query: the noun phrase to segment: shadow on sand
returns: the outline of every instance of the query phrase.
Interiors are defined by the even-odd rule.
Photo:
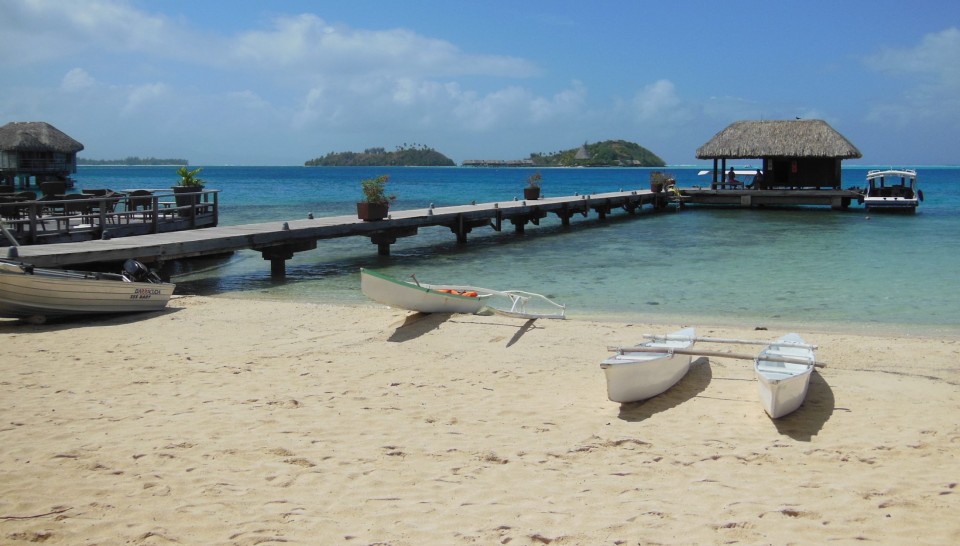
[[[795,440],[809,442],[813,436],[817,435],[831,416],[835,408],[835,402],[832,390],[820,374],[815,372],[811,375],[807,395],[802,406],[792,413],[773,421],[779,433],[789,436]]]
[[[388,339],[388,341],[400,343],[412,340],[438,328],[443,323],[452,318],[453,314],[443,313],[418,313],[409,314]],[[535,328],[537,319],[527,319],[507,343],[507,348],[519,341],[525,333]],[[458,318],[468,316],[458,314]]]
[[[389,342],[401,343],[415,339],[431,331],[436,329],[444,322],[450,319],[452,315],[447,313],[421,313],[417,312],[406,316],[402,324],[398,326],[394,332],[388,339]]]
[[[688,373],[675,385],[663,393],[647,400],[621,404],[618,418],[626,421],[635,422],[643,421],[656,414],[673,408],[695,397],[706,389],[712,380],[712,371],[708,357],[701,357],[691,363],[691,367]]]
[[[40,322],[33,322],[27,319],[10,319],[0,318],[0,333],[40,333],[99,326],[134,323],[179,312],[180,308],[170,307],[152,311],[82,315],[73,315],[49,317]]]

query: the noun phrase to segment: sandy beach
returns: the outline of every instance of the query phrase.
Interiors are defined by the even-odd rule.
[[[496,316],[418,315],[377,306],[352,307],[180,296],[162,314],[31,324],[0,320],[3,353],[0,384],[0,544],[317,544],[396,545],[451,544],[960,544],[960,340],[801,331],[827,365],[814,374],[805,404],[792,415],[773,422],[760,407],[751,362],[715,357],[696,359],[688,376],[667,393],[643,403],[622,405],[608,401],[600,361],[608,355],[607,346],[640,342],[643,333],[669,331],[680,325],[629,324],[576,319],[527,321]],[[720,328],[694,323],[701,335],[771,340],[786,331]]]

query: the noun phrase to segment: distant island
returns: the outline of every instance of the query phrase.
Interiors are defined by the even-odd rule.
[[[638,144],[622,140],[609,140],[592,144],[585,144],[578,148],[557,152],[549,155],[541,154],[531,154],[530,159],[535,166],[584,166],[591,167],[614,166],[653,167],[663,167],[667,164],[654,153]]]
[[[586,143],[579,147],[550,154],[536,153],[531,153],[529,159],[515,160],[467,160],[463,162],[463,166],[524,166],[547,167],[611,167],[615,166],[640,167],[662,167],[667,164],[654,153],[635,143],[622,140],[609,140],[592,144]]]
[[[146,158],[132,156],[124,159],[102,160],[95,159],[77,158],[77,165],[98,166],[116,165],[129,166],[157,166],[180,165],[190,165],[187,159],[163,159],[150,157]]]
[[[305,166],[453,166],[457,164],[446,156],[427,146],[415,144],[409,146],[405,145],[397,147],[396,151],[388,152],[383,148],[369,148],[361,152],[332,152],[322,157],[306,161]]]

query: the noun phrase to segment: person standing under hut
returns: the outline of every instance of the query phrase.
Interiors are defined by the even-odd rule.
[[[746,186],[747,189],[761,189],[763,180],[763,174],[761,170],[757,169],[751,184]]]

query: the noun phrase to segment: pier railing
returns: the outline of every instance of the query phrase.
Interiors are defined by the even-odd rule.
[[[0,194],[0,218],[20,245],[77,241],[159,233],[217,225],[219,216],[218,190],[205,190],[187,194],[176,194],[170,190],[149,190],[143,189],[103,195],[72,194],[34,199],[17,194]],[[3,240],[0,244],[4,246],[10,242]]]

